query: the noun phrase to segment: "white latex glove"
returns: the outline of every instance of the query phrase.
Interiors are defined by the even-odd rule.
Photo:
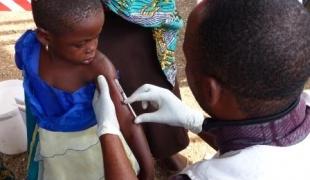
[[[93,99],[93,106],[97,121],[97,135],[100,136],[104,134],[111,134],[120,135],[120,130],[119,126],[114,105],[110,96],[109,89],[107,82],[104,76],[103,75],[99,75],[97,79],[98,83],[99,93],[96,89]]]
[[[160,123],[175,126],[183,127],[195,133],[201,132],[204,119],[204,113],[193,110],[182,103],[180,99],[176,97],[173,93],[166,89],[155,86],[149,84],[145,84],[136,90],[124,103],[131,103],[137,101],[142,101],[142,106],[145,110],[148,104],[145,102],[149,102],[154,105],[158,107],[158,110],[154,112],[142,114],[136,117],[135,123],[150,122]]]

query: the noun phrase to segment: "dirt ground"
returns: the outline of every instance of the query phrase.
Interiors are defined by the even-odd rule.
[[[27,29],[35,27],[34,26],[30,12],[0,12],[0,81],[11,79],[22,79],[21,74],[14,65],[14,45],[19,36]],[[216,152],[211,147],[206,144],[197,136],[189,132],[190,140],[190,145],[186,149],[181,152],[181,154],[188,158],[189,162],[193,163],[198,161],[205,157],[205,158],[209,158]],[[183,39],[184,29],[183,29],[177,53],[178,69],[179,67],[178,75],[183,102],[195,108],[199,108],[189,89],[184,72],[185,62],[181,46]],[[12,171],[13,171],[17,180],[25,179],[27,158],[26,153],[13,156],[8,156],[0,153],[0,161]],[[184,0],[179,0],[177,1],[179,8],[180,14],[185,20],[191,10],[195,6],[195,1],[187,2]],[[169,172],[158,165],[156,167],[156,179],[166,179],[173,172]]]

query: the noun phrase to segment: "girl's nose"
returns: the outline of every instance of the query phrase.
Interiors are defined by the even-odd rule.
[[[94,52],[97,48],[98,43],[98,39],[94,39],[94,40],[89,41],[88,45],[86,49],[86,53],[89,54]]]

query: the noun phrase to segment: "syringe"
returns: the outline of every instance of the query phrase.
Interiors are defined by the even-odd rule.
[[[115,79],[115,82],[120,92],[123,99],[123,103],[127,98],[127,97],[123,89],[118,80],[119,79]],[[127,105],[129,108],[134,117],[136,118],[137,116],[132,107],[129,103]]]

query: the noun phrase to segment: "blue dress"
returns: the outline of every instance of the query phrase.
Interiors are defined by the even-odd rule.
[[[41,45],[37,39],[34,31],[28,29],[17,42],[15,48],[16,53],[14,58],[19,69],[23,70],[24,81],[23,85],[25,90],[25,94],[30,107],[31,111],[34,116],[39,127],[52,131],[63,132],[68,132],[84,130],[95,125],[96,123],[95,115],[92,106],[92,100],[95,89],[95,83],[90,83],[74,92],[70,93],[64,91],[53,87],[49,85],[39,77],[39,61]],[[80,119],[77,122],[76,119]]]

